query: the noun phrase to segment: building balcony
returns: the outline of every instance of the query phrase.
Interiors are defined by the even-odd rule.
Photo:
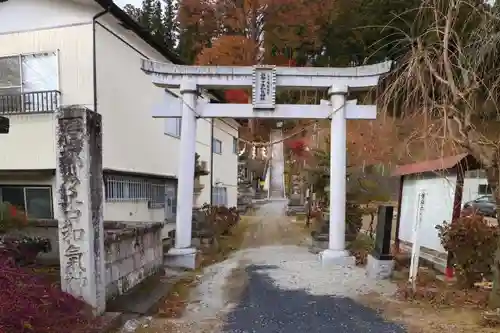
[[[55,90],[51,90],[47,91],[39,91],[11,94],[0,94],[0,114],[4,115],[25,114],[34,114],[55,112],[60,107],[60,92]]]

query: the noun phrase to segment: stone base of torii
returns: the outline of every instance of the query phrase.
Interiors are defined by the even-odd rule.
[[[330,162],[330,220],[328,249],[320,253],[319,258],[324,265],[354,265],[354,258],[349,255],[345,248],[346,172],[346,119],[376,119],[376,105],[357,105],[356,101],[347,101],[347,96],[350,90],[367,90],[377,85],[380,76],[390,70],[391,62],[372,65],[347,68],[298,68],[265,66],[243,67],[205,66],[186,66],[142,60],[142,70],[152,77],[153,84],[164,89],[173,88],[180,88],[180,99],[173,97],[171,93],[165,92],[165,99],[153,112],[153,117],[158,118],[181,117],[181,139],[177,201],[178,207],[176,219],[176,240],[175,247],[169,251],[170,265],[187,268],[196,268],[196,249],[191,245],[194,173],[197,118],[256,118],[295,119],[331,119]],[[317,105],[276,105],[275,100],[277,87],[284,89],[328,89],[329,100]],[[211,89],[247,89],[252,87],[252,104],[212,104],[198,97],[202,90]]]

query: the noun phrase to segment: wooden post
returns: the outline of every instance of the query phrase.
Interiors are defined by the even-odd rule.
[[[397,214],[396,227],[395,234],[394,247],[395,253],[393,254],[399,254],[400,252],[400,243],[399,234],[401,219],[401,208],[403,197],[404,176],[404,175],[400,177],[399,198],[397,208]]]
[[[460,164],[456,168],[457,177],[454,196],[453,206],[452,219],[451,223],[455,223],[460,217],[461,213],[461,206],[463,194],[464,178],[464,171]],[[450,251],[448,251],[447,260],[445,271],[446,278],[452,278],[454,275],[454,269],[452,264],[453,258],[453,253]]]

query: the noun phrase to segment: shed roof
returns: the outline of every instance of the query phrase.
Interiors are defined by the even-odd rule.
[[[464,171],[465,170],[478,169],[480,164],[470,155],[466,153],[462,154],[426,161],[398,166],[395,169],[392,174],[392,176],[400,176],[423,173],[427,172],[440,171],[451,169],[458,166],[462,167]]]

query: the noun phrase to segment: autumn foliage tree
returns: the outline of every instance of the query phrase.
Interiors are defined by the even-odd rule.
[[[257,64],[291,65],[291,59],[297,54],[294,50],[307,51],[319,47],[319,32],[321,19],[328,10],[324,10],[331,2],[320,0],[220,0],[210,1],[184,0],[180,2],[179,19],[181,27],[187,31],[196,31],[197,35],[193,37],[191,33],[185,37],[197,39],[181,41],[182,45],[192,43],[188,50],[197,54],[193,61],[200,65],[217,65],[250,66]],[[227,91],[226,96],[229,102],[240,103],[249,99],[249,91]],[[249,125],[254,129],[259,126],[263,126],[265,122],[252,120]]]
[[[206,47],[210,47],[213,39],[216,38],[215,31],[217,31],[218,21],[216,11],[209,0],[180,0],[178,4],[178,9],[176,18],[179,28],[179,41],[178,50],[180,55],[190,63],[194,63],[197,55]]]

